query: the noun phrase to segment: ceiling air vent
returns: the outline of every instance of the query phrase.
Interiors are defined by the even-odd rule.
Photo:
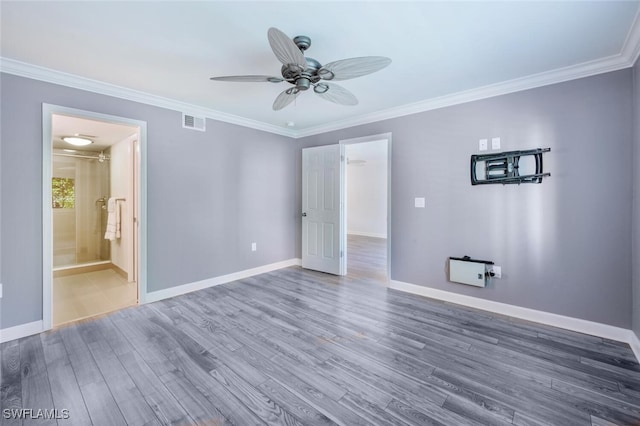
[[[194,130],[205,131],[206,118],[202,117],[198,117],[191,115],[183,113],[182,118],[182,122],[183,128],[193,129]]]

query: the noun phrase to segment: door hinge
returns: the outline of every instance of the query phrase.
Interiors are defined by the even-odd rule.
[[[341,259],[344,255],[344,253],[341,249],[340,253],[340,257]]]
[[[341,162],[344,162],[345,160],[345,156],[343,155],[342,154],[340,158]]]

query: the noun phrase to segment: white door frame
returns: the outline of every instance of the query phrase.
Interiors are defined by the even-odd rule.
[[[42,301],[43,331],[51,329],[53,325],[53,300],[52,296],[53,270],[52,254],[53,248],[52,227],[52,207],[51,203],[52,195],[52,116],[56,114],[123,125],[135,126],[139,127],[139,141],[140,157],[139,180],[140,190],[138,196],[139,215],[138,220],[138,280],[139,304],[146,303],[147,287],[147,184],[147,157],[146,153],[147,141],[147,135],[146,122],[138,120],[61,106],[42,103],[42,114],[43,153],[42,162],[42,206],[43,270],[43,296]]]
[[[387,286],[391,278],[391,239],[392,235],[391,230],[391,178],[392,132],[377,134],[368,136],[346,139],[339,141],[340,146],[341,158],[345,160],[346,145],[377,141],[386,140],[387,144],[387,269]],[[346,196],[347,192],[346,183],[346,161],[341,161],[341,174],[340,178],[341,192],[341,220],[341,244],[344,248],[344,257],[341,259],[345,273],[348,273],[347,266],[348,259],[347,240],[346,211],[347,201]]]

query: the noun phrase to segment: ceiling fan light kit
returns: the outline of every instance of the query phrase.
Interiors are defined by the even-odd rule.
[[[282,63],[281,72],[282,77],[259,75],[229,76],[213,77],[210,80],[238,82],[267,82],[276,83],[287,82],[293,86],[286,89],[277,96],[272,106],[273,110],[279,110],[290,104],[300,93],[309,90],[312,86],[314,92],[325,100],[342,105],[358,105],[357,97],[346,89],[336,84],[326,82],[330,80],[345,80],[363,76],[380,70],[392,63],[390,58],[377,56],[358,57],[335,61],[324,65],[312,58],[304,56],[304,51],[310,47],[311,39],[306,36],[296,36],[293,40],[277,28],[269,28],[268,33],[268,41],[277,59]]]

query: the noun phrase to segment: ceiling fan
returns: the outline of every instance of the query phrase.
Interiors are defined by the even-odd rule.
[[[272,50],[277,58],[283,65],[281,69],[281,77],[258,75],[229,76],[211,77],[211,80],[238,82],[264,82],[279,83],[285,81],[293,85],[279,94],[273,104],[273,110],[279,110],[287,106],[301,93],[313,87],[313,91],[324,99],[342,105],[356,105],[359,101],[350,91],[336,84],[327,82],[331,80],[346,80],[366,75],[380,70],[392,63],[390,58],[378,56],[372,56],[351,58],[331,62],[323,66],[315,59],[304,56],[304,51],[310,47],[311,39],[306,36],[296,36],[293,40],[277,28],[269,28],[268,33],[268,39]]]

